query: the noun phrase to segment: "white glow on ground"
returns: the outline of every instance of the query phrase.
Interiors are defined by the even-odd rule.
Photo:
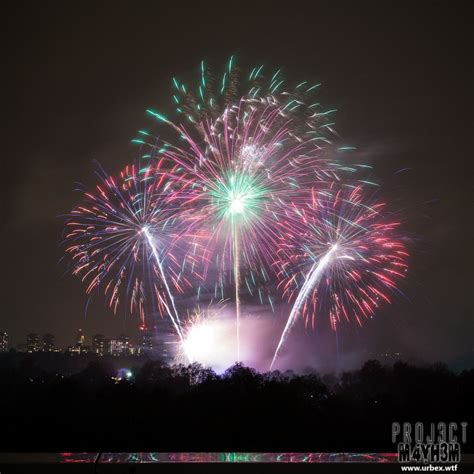
[[[222,373],[237,362],[237,330],[234,309],[221,309],[217,311],[211,311],[210,315],[203,317],[186,328],[184,332],[184,340],[182,351],[188,353],[193,362],[197,362],[206,367],[210,367],[218,373]],[[250,336],[254,331],[249,328],[255,323],[250,316],[241,319],[241,329],[240,362],[247,364],[251,363],[255,342]]]

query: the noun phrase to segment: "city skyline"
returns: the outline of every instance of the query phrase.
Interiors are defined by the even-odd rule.
[[[70,345],[60,346],[55,343],[55,335],[51,333],[42,334],[29,332],[25,336],[23,341],[17,344],[12,344],[9,340],[7,331],[0,331],[0,353],[4,353],[12,350],[19,352],[35,353],[38,352],[56,352],[74,354],[121,355],[140,355],[148,352],[161,355],[167,358],[172,357],[172,351],[170,347],[177,344],[170,337],[167,341],[161,333],[159,337],[148,331],[142,331],[138,337],[132,339],[127,335],[122,333],[115,336],[108,336],[101,334],[95,334],[87,335],[79,328],[75,338]]]

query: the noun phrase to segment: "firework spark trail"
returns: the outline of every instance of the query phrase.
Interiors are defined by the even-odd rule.
[[[237,362],[241,361],[240,360],[240,297],[239,293],[240,289],[240,260],[239,237],[238,228],[237,230],[235,223],[233,223],[234,250],[234,269],[235,291],[236,317],[236,333],[237,355]]]
[[[142,230],[144,233],[150,246],[153,255],[160,271],[161,276],[167,293],[172,305],[174,313],[174,317],[167,303],[163,301],[174,327],[184,348],[184,339],[178,312],[176,307],[174,298],[167,281],[166,275],[165,275],[161,260],[159,256],[151,234],[150,233],[149,228],[145,226]],[[186,351],[186,355],[190,363],[192,359],[189,354]]]
[[[301,308],[309,294],[312,292],[319,283],[325,269],[331,261],[333,255],[337,250],[338,247],[335,243],[328,252],[323,256],[319,262],[315,262],[312,268],[308,274],[306,280],[299,293],[294,304],[276,349],[270,366],[271,371],[275,363],[279,352],[286,339],[289,332],[295,323],[298,315],[300,314]]]

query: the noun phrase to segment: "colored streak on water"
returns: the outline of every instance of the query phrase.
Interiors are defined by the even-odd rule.
[[[397,461],[397,457],[395,453],[250,453],[242,452],[238,453],[234,452],[222,453],[183,453],[104,453],[100,458],[99,463],[393,463]]]

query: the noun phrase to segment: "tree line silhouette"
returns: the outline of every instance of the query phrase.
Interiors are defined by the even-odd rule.
[[[130,374],[120,379],[112,362],[98,358],[91,360],[77,372],[64,375],[58,371],[42,368],[34,354],[25,355],[10,353],[0,356],[0,403],[2,431],[6,435],[2,444],[2,451],[320,451],[352,451],[395,452],[397,447],[391,444],[391,426],[393,422],[468,422],[468,446],[463,448],[464,452],[472,452],[472,403],[474,399],[474,368],[455,374],[443,364],[419,367],[400,362],[388,367],[375,360],[369,360],[358,370],[322,375],[309,370],[304,373],[281,372],[259,373],[238,363],[221,375],[198,364],[168,366],[158,361],[146,360],[141,366],[129,367]]]

